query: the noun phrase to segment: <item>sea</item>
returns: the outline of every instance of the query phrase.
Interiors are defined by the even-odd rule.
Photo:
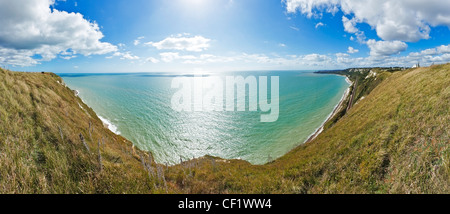
[[[269,98],[271,97],[271,77],[279,76],[279,110],[278,119],[274,122],[261,122],[261,115],[267,113],[260,111],[249,111],[248,107],[243,111],[178,111],[172,108],[172,99],[175,93],[181,89],[172,87],[173,79],[182,77],[195,78],[200,74],[180,73],[117,73],[109,74],[83,73],[71,74],[63,73],[59,74],[70,88],[78,91],[81,99],[93,109],[110,130],[128,139],[137,147],[143,150],[151,152],[156,162],[171,165],[176,164],[181,161],[201,157],[206,155],[228,159],[241,159],[257,165],[264,164],[282,156],[294,148],[304,143],[325,121],[331,114],[340,101],[350,85],[343,76],[327,74],[317,74],[312,71],[248,71],[240,72],[202,73],[204,77],[213,76],[225,82],[227,76],[257,77],[267,76],[269,84],[268,90]],[[246,99],[248,102],[250,94],[246,92]],[[226,97],[224,93],[224,106]]]

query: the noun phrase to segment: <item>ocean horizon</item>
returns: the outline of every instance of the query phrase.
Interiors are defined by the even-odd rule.
[[[74,74],[66,73],[59,74],[70,88],[78,91],[81,99],[93,109],[110,130],[125,137],[140,149],[152,152],[156,162],[169,165],[176,164],[183,160],[201,157],[207,155],[228,159],[240,159],[248,161],[253,164],[264,164],[280,157],[306,141],[328,118],[340,101],[350,85],[343,76],[327,74],[317,74],[310,71],[243,71],[235,72],[203,73],[202,76],[217,76],[223,78],[230,75],[237,76],[279,76],[280,80],[279,97],[279,117],[277,121],[272,123],[260,123],[261,112],[252,112],[248,111],[238,112],[217,111],[207,112],[176,112],[171,107],[171,97],[177,90],[171,88],[171,81],[175,76],[194,77],[194,73],[78,73]]]

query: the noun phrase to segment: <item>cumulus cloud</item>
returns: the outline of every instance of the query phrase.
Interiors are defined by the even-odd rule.
[[[419,52],[412,52],[407,56],[403,59],[406,61],[413,63],[421,62],[423,64],[442,63],[446,63],[450,61],[450,45],[442,45],[437,47],[433,48],[426,49]]]
[[[297,11],[299,11],[304,14],[305,14],[310,18],[313,16],[317,17],[321,15],[315,11],[315,9],[324,10],[331,13],[336,13],[338,10],[337,6],[338,4],[338,0],[284,0],[286,7],[287,11],[293,13]]]
[[[0,0],[0,63],[13,65],[26,66],[38,64],[41,61],[48,61],[53,59],[63,52],[66,54],[61,58],[70,58],[71,55],[81,54],[86,56],[93,55],[99,55],[117,51],[117,47],[109,43],[100,41],[104,36],[97,23],[88,21],[79,13],[70,13],[49,8],[56,3],[52,0],[35,0],[31,1],[25,0]]]
[[[377,34],[381,39],[393,41],[394,40],[413,42],[423,39],[429,39],[430,26],[437,26],[441,25],[450,27],[450,1],[436,0],[419,1],[405,0],[398,0],[394,1],[386,0],[284,0],[286,6],[286,10],[291,13],[300,12],[308,17],[320,17],[321,12],[335,13],[338,7],[347,15],[352,15],[353,19],[343,18],[346,31],[351,32],[355,32],[355,23],[351,22],[344,22],[353,20],[359,23],[366,23],[376,30]]]
[[[422,65],[427,66],[432,64],[436,64],[447,63],[450,61],[450,45],[442,45],[437,47],[423,50],[418,52],[413,52],[406,56],[392,56],[388,57],[380,53],[366,57],[352,57],[348,54],[338,53],[333,61],[337,67],[347,68],[350,67],[356,67],[393,66],[400,66],[409,67],[418,63],[418,62]],[[381,46],[384,45],[390,45],[392,44],[380,43],[377,44]],[[372,41],[371,43],[376,43],[376,41]],[[395,54],[395,51],[390,52]]]
[[[348,19],[345,15],[344,17],[343,15],[342,20],[344,26],[344,30],[349,33],[356,33],[360,31],[356,28],[356,23],[357,23],[355,18],[351,19],[352,20]]]
[[[443,54],[450,53],[450,45],[442,45],[436,48],[438,53],[439,53]]]
[[[370,49],[370,55],[375,57],[380,56],[388,56],[400,53],[402,51],[406,50],[408,46],[407,45],[406,43],[399,41],[377,41],[373,39],[367,40],[367,44]]]
[[[347,65],[355,62],[355,59],[350,57],[350,55],[346,53],[337,53],[336,56],[336,64],[343,64]]]
[[[308,62],[321,62],[325,61],[329,59],[329,57],[325,55],[315,54],[308,54],[303,57],[304,60]]]
[[[6,64],[22,66],[27,66],[34,65],[38,63],[37,60],[33,59],[32,57],[35,53],[31,50],[19,50],[8,48],[4,48],[0,47],[0,65]]]
[[[348,49],[347,53],[354,54],[352,53],[357,53],[360,51],[358,49],[354,49],[354,48],[350,46],[349,48],[348,46]]]
[[[186,34],[183,35],[171,36],[161,41],[157,42],[149,42],[144,44],[151,46],[152,46],[158,49],[159,50],[176,50],[196,52],[200,52],[206,50],[210,47],[210,42],[211,40],[206,38],[202,36],[190,36]]]
[[[402,66],[409,67],[418,63],[418,62],[422,65],[429,66],[427,65],[435,64],[448,63],[450,60],[450,45],[443,45],[433,48],[426,49],[418,52],[412,52],[405,56],[393,56],[387,57],[381,53],[375,54],[368,57],[357,57],[359,58],[347,57],[337,58],[338,65],[342,62],[349,62],[346,64],[341,64],[345,67],[361,67],[384,66]],[[403,44],[398,43],[397,45],[393,44],[379,43],[377,44],[381,46],[386,45],[403,46]],[[395,54],[394,50],[387,54],[393,53]],[[371,41],[371,43],[377,43],[376,41]]]
[[[127,53],[122,53],[121,55],[121,59],[136,60],[140,59],[140,57],[133,55],[129,52],[125,52]]]
[[[435,56],[434,55],[446,54],[450,53],[450,45],[441,45],[441,46],[434,48],[426,49],[419,52],[413,52],[409,54],[409,56],[414,57]]]
[[[130,60],[139,60],[140,58],[140,57],[133,55],[132,55],[130,51],[126,51],[128,52],[116,52],[111,56],[105,57],[108,59],[110,59],[114,57],[120,57],[120,59],[125,60],[125,59]]]

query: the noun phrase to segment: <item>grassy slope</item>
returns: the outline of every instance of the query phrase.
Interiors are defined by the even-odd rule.
[[[139,157],[144,154],[133,150],[130,142],[106,129],[93,111],[87,106],[68,88],[60,84],[63,79],[53,74],[11,72],[0,69],[0,193],[112,193],[135,192],[159,192],[162,188],[155,188],[155,181],[149,178],[142,165]],[[99,140],[103,169],[101,170],[98,156]],[[89,152],[78,136],[82,134],[90,151]]]
[[[58,83],[62,79],[52,74],[35,74],[0,71],[0,193],[79,193],[109,192],[114,193],[131,192],[226,193],[440,193],[450,193],[450,159],[449,136],[450,116],[448,109],[450,101],[450,64],[385,74],[373,91],[357,103],[335,124],[329,127],[314,140],[295,149],[276,161],[262,166],[253,166],[242,160],[224,160],[208,157],[193,160],[168,168],[149,163],[148,158],[140,151],[132,151],[130,142],[104,128],[94,112],[73,95],[72,91]],[[103,138],[107,140],[101,151],[104,169],[100,172],[97,150],[97,141]],[[91,152],[87,152],[79,137],[80,132],[85,137]],[[89,119],[93,125],[92,140],[89,134]],[[143,156],[147,164],[140,163]],[[60,137],[59,127],[64,137]]]
[[[285,156],[282,161],[304,156],[309,153],[311,162],[315,162],[316,175],[311,176],[311,183],[315,184],[310,188],[310,192],[366,192],[413,193],[450,192],[450,149],[449,136],[450,116],[449,112],[450,96],[450,64],[399,72],[393,74],[374,89],[369,95],[350,110],[337,124],[304,148],[300,148]]]
[[[351,108],[339,121],[312,141],[295,149],[275,162],[261,166],[251,166],[240,161],[233,161],[226,163],[211,160],[187,173],[169,173],[169,181],[178,179],[180,186],[187,192],[215,192],[238,193],[242,192],[257,193],[450,193],[450,140],[449,136],[450,118],[449,110],[450,98],[450,64],[391,73],[385,73],[384,80],[368,95]]]
[[[348,105],[352,104],[352,107],[360,99],[367,95],[385,79],[393,72],[404,70],[401,68],[395,68],[397,69],[389,68],[359,68],[355,69],[350,69],[335,71],[320,71],[317,73],[326,73],[343,75],[348,77],[354,84],[350,87],[350,94],[354,94],[352,101],[349,95],[344,101],[342,106],[336,114],[331,118],[327,122],[324,126],[324,130],[326,130],[332,126],[342,117],[346,114]],[[376,75],[371,75],[370,76],[371,72],[376,73]]]

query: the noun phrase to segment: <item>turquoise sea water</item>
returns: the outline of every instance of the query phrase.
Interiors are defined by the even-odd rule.
[[[171,109],[171,98],[178,89],[171,89],[171,82],[176,75],[166,73],[162,74],[59,74],[71,89],[78,90],[83,101],[91,107],[102,119],[111,123],[110,129],[132,141],[138,148],[152,152],[156,161],[160,163],[174,164],[180,162],[180,157],[184,160],[208,155],[231,159],[243,159],[255,164],[263,164],[281,156],[302,143],[325,121],[342,97],[349,85],[342,76],[319,74],[302,71],[276,71],[272,72],[241,72],[214,74],[221,76],[225,82],[225,76],[270,76],[279,76],[280,89],[280,108],[278,121],[271,123],[260,123],[261,112],[229,112],[225,111],[199,112],[177,112]]]

